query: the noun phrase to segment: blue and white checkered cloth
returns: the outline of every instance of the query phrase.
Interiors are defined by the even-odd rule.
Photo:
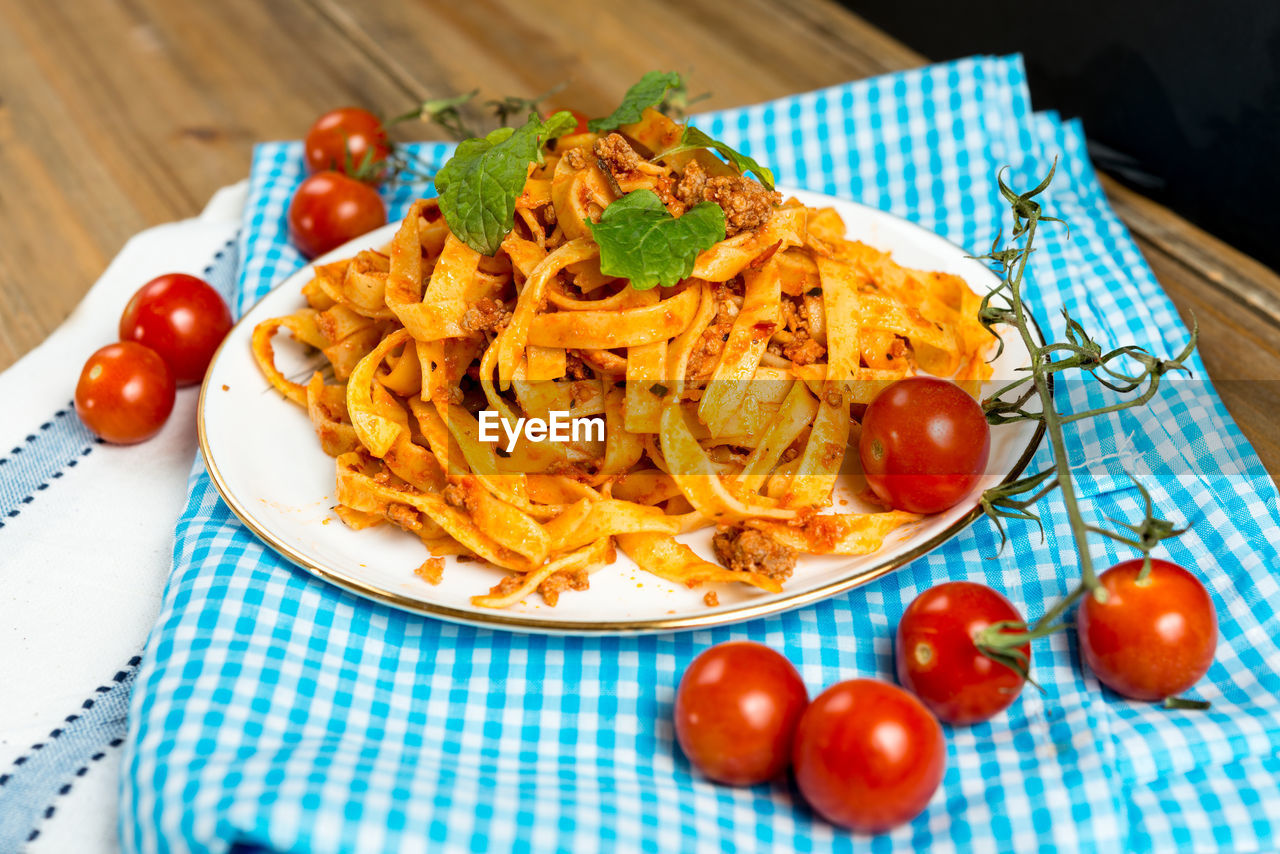
[[[1015,522],[1003,553],[995,527],[983,519],[934,552],[872,584],[812,606],[732,627],[641,637],[558,638],[460,627],[369,603],[294,569],[236,522],[197,462],[176,540],[172,578],[137,679],[123,781],[122,838],[128,851],[222,850],[238,843],[281,851],[594,850],[886,850],[897,845],[936,850],[1274,849],[1280,817],[1280,618],[1280,515],[1274,486],[1208,384],[1170,384],[1149,413],[1086,423],[1073,433],[1072,457],[1087,468],[1085,512],[1097,517],[1140,518],[1140,502],[1123,469],[1136,470],[1155,498],[1157,513],[1192,527],[1158,552],[1196,571],[1213,593],[1223,634],[1215,662],[1193,694],[1213,701],[1210,712],[1172,712],[1110,694],[1079,666],[1074,635],[1062,632],[1035,645],[1032,667],[1046,694],[1027,689],[1007,713],[981,725],[948,730],[948,767],[942,787],[924,814],[883,838],[853,837],[816,818],[785,785],[727,788],[700,779],[674,744],[670,713],[677,679],[693,656],[715,642],[750,638],[781,650],[797,665],[812,694],[841,679],[892,675],[892,633],[906,603],[942,579],[969,578],[1000,588],[1033,619],[1070,590],[1078,576],[1075,550],[1060,500],[1043,502],[1045,540],[1034,526]],[[1013,186],[1030,188],[1059,156],[1059,176],[1043,201],[1072,228],[1043,226],[1028,295],[1041,326],[1061,339],[1064,307],[1107,344],[1135,342],[1168,356],[1185,344],[1188,332],[1102,195],[1078,125],[1031,111],[1021,60],[983,56],[703,116],[698,125],[775,168],[779,183],[848,197],[904,216],[980,254],[1008,224],[994,176],[1007,163]],[[286,241],[283,211],[304,169],[298,144],[268,144],[258,148],[241,244],[241,311],[304,263]],[[1133,556],[1109,541],[1093,546],[1100,565]],[[1079,384],[1059,392],[1078,406],[1095,393]],[[419,154],[439,165],[449,148],[422,144]],[[395,217],[414,193],[403,189],[387,200]]]

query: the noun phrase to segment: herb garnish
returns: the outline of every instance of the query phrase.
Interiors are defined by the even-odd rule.
[[[637,122],[641,120],[644,109],[660,106],[666,98],[669,90],[683,91],[684,85],[678,72],[649,71],[628,90],[619,106],[608,117],[590,120],[587,127],[591,131],[597,133],[613,130],[620,126]]]
[[[712,149],[724,156],[738,172],[745,175],[749,172],[755,173],[768,190],[774,190],[774,177],[772,171],[762,166],[755,159],[742,154],[726,144],[711,137],[692,125],[688,125],[684,129],[680,140],[673,146],[656,155],[655,159],[659,160],[673,154],[700,149]]]
[[[655,192],[639,188],[606,206],[599,223],[589,225],[600,251],[600,269],[604,274],[628,279],[635,290],[648,290],[658,285],[670,286],[691,275],[698,254],[726,237],[725,214],[717,204],[703,201],[691,208],[678,218],[671,215]]]
[[[571,131],[577,123],[571,113],[562,110],[544,121],[535,113],[519,128],[498,128],[482,138],[464,140],[459,144],[453,156],[435,175],[435,186],[440,198],[440,209],[453,234],[481,254],[491,256],[496,253],[513,224],[515,205],[527,179],[529,165],[541,160],[541,148],[548,141]]]
[[[524,188],[530,163],[541,162],[543,145],[577,126],[572,114],[562,110],[544,121],[533,111],[523,127],[497,129],[483,137],[464,140],[434,178],[442,213],[453,235],[487,257],[496,253],[513,226],[516,202]],[[652,190],[637,190],[611,203],[590,229],[599,247],[602,273],[628,279],[636,290],[673,285],[691,274],[698,254],[726,237],[724,210],[714,203],[702,201],[677,218],[670,213]],[[650,71],[629,89],[618,108],[610,116],[589,122],[591,131],[601,132],[641,120],[645,108],[659,107],[670,97],[682,96],[685,88],[679,73]],[[692,126],[685,126],[676,145],[656,157],[706,148],[718,152],[741,174],[754,173],[771,190],[774,177],[769,169]],[[463,129],[459,109],[472,98],[473,94],[424,104],[419,114],[455,130]],[[504,121],[512,109],[525,107],[547,96],[532,99],[511,99],[489,103]]]

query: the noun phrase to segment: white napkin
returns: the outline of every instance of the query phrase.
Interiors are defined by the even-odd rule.
[[[86,456],[79,452],[92,441],[82,435],[70,402],[83,361],[96,349],[117,339],[119,316],[133,292],[152,277],[166,272],[206,273],[218,252],[232,252],[247,190],[244,182],[218,191],[198,218],[148,229],[130,240],[66,321],[44,343],[0,375],[0,459],[0,498],[6,494],[16,509],[0,515],[0,775],[0,842],[20,831],[27,852],[101,852],[118,850],[116,813],[119,749],[105,744],[86,755],[55,788],[54,797],[31,818],[33,793],[48,788],[48,780],[33,780],[36,765],[47,774],[49,761],[16,763],[40,750],[84,751],[84,739],[49,737],[72,715],[85,716],[84,701],[105,695],[119,673],[131,675],[130,659],[139,654],[158,611],[162,589],[170,567],[173,532],[196,449],[196,387],[179,390],[172,415],[157,437],[129,448],[94,443]],[[38,486],[32,486],[32,471],[54,471]]]

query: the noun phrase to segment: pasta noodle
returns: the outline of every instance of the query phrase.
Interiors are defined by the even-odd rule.
[[[888,254],[848,239],[838,213],[783,200],[702,150],[657,158],[654,148],[679,137],[679,127],[651,108],[640,121],[605,137],[581,132],[551,142],[529,172],[510,231],[493,257],[482,255],[450,231],[435,199],[414,203],[389,246],[319,267],[303,291],[308,307],[257,326],[253,352],[270,385],[307,412],[325,452],[336,459],[338,517],[355,529],[389,522],[419,537],[432,555],[458,555],[489,562],[506,576],[474,604],[504,609],[539,591],[551,605],[563,591],[586,588],[589,574],[613,562],[619,548],[646,572],[684,585],[736,582],[777,593],[799,554],[872,553],[891,531],[919,517],[896,511],[859,514],[833,512],[832,498],[855,426],[850,406],[869,402],[882,384],[921,371],[954,378],[975,390],[991,374],[985,358],[991,338],[977,321],[978,298],[959,277],[900,268]],[[715,199],[728,216],[728,236],[697,256],[690,275],[672,286],[640,290],[604,272],[590,226],[625,192],[652,189],[675,217],[708,194],[717,178]],[[603,421],[603,434],[535,442],[527,432],[489,442],[483,433],[491,412],[507,427],[560,412]],[[276,368],[272,339],[281,330],[325,355],[327,369],[298,384]],[[723,565],[702,559],[676,535],[716,524],[715,550]]]

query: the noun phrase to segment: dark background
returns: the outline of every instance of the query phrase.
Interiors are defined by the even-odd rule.
[[[1034,107],[1083,119],[1095,165],[1270,266],[1280,270],[1280,0],[1236,0],[1232,2],[1131,0],[1031,3],[1002,0],[916,0],[840,0],[846,6],[934,61],[941,61],[978,53],[1022,53],[1025,57]]]

